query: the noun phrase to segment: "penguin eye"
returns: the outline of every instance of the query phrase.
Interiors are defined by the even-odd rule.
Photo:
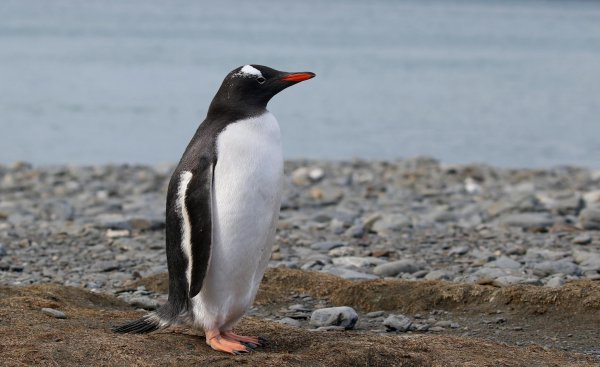
[[[263,84],[266,80],[265,78],[261,76],[262,77],[259,77],[256,79],[259,84]]]

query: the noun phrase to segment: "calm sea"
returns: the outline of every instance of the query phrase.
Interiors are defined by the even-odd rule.
[[[600,1],[385,1],[319,0],[285,1],[269,0],[233,1],[1,0],[0,5],[0,164],[22,159],[37,164],[155,163],[176,161],[201,120],[225,73],[242,64],[257,63],[288,71],[314,71],[318,77],[281,93],[269,105],[281,124],[287,158],[349,159],[353,158],[388,159],[427,154],[449,163],[481,162],[512,167],[543,167],[566,164],[600,167]]]

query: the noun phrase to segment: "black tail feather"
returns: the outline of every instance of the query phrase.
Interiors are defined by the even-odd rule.
[[[157,330],[161,328],[160,323],[160,318],[155,315],[150,314],[136,320],[120,325],[112,327],[112,331],[118,333],[148,333]]]

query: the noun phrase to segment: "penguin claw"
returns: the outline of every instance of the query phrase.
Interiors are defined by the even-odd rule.
[[[248,352],[255,352],[255,348],[259,347],[258,346],[258,345],[252,343],[244,342],[239,342],[243,345],[247,347],[246,348],[250,351]]]

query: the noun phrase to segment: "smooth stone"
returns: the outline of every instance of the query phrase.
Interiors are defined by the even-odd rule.
[[[318,242],[316,243],[315,243],[310,246],[312,250],[318,251],[321,252],[328,252],[331,250],[345,245],[345,243],[339,242]]]
[[[581,273],[581,269],[574,263],[567,260],[561,260],[557,261],[544,261],[533,265],[533,271],[535,275],[542,276],[546,276],[559,273],[567,275],[576,275]]]
[[[321,332],[332,331],[342,331],[347,329],[341,326],[323,326],[315,329],[309,329],[309,331]]]
[[[370,280],[379,279],[380,277],[376,275],[365,273],[359,272],[354,270],[342,268],[331,267],[331,268],[321,270],[324,272],[341,277],[345,279],[354,280]]]
[[[397,275],[401,273],[415,273],[422,268],[416,264],[414,260],[404,259],[402,260],[394,261],[376,266],[373,270],[373,273],[383,277],[392,277]]]
[[[450,256],[460,256],[464,255],[468,253],[470,249],[470,247],[466,245],[462,245],[464,246],[458,246],[451,248],[448,254]]]
[[[359,238],[363,237],[365,234],[365,227],[361,224],[354,224],[345,231],[344,234],[346,237]]]
[[[500,218],[500,223],[506,226],[515,227],[527,228],[538,227],[550,227],[554,224],[554,220],[549,214],[545,213],[519,213],[509,214],[505,215]]]
[[[66,315],[64,312],[51,308],[43,308],[41,309],[42,313],[43,313],[52,317],[60,319],[66,319]]]
[[[146,297],[133,297],[129,299],[128,298],[127,303],[128,303],[134,307],[141,308],[147,310],[154,310],[158,308],[159,306],[158,302],[156,300]]]
[[[355,255],[357,250],[355,247],[351,246],[340,246],[342,247],[337,247],[333,249],[328,252],[328,256],[333,257],[344,257],[351,256]]]
[[[516,284],[528,284],[533,281],[534,282],[540,282],[536,279],[526,278],[518,276],[507,275],[505,276],[501,276],[496,278],[492,283],[492,284],[496,286],[503,287]]]
[[[590,235],[586,234],[582,234],[575,237],[572,242],[575,244],[584,245],[588,244],[592,242],[592,238]]]
[[[366,268],[374,265],[378,265],[386,263],[386,261],[375,257],[369,257],[347,256],[343,256],[341,257],[333,258],[332,261],[335,266],[349,267]]]
[[[579,222],[582,228],[586,230],[600,230],[600,209],[593,209],[585,209],[580,212],[579,217]]]
[[[314,168],[310,169],[308,173],[308,176],[311,181],[316,182],[322,179],[325,175],[324,169],[317,167]]]
[[[383,311],[373,311],[366,314],[365,313],[365,317],[370,318],[375,318],[379,317],[384,316],[385,312]]]
[[[353,329],[358,319],[358,315],[353,308],[346,306],[342,306],[340,307],[336,307],[317,309],[311,314],[310,325],[318,327],[329,326],[339,326],[348,329]]]
[[[403,214],[396,213],[392,214],[388,214],[382,215],[380,219],[374,222],[371,227],[371,230],[381,235],[386,235],[392,232],[399,231],[407,227],[411,227],[412,223],[411,219]]]
[[[305,167],[301,167],[294,170],[291,174],[291,180],[294,185],[299,186],[306,186],[312,183],[311,182],[309,175],[310,171],[309,168]]]
[[[423,323],[416,323],[418,324],[413,324],[411,325],[411,329],[414,329],[414,331],[424,332],[428,331],[431,326],[429,324]]]
[[[111,271],[119,269],[120,266],[117,262],[108,260],[110,261],[101,261],[94,264],[91,268],[92,271],[110,272]]]
[[[439,326],[436,326],[429,328],[429,331],[436,332],[440,332],[444,331],[444,328]]]
[[[383,324],[388,331],[392,331],[405,332],[410,330],[412,322],[409,318],[400,314],[395,315],[391,315],[386,318],[383,322]]]
[[[561,277],[553,277],[547,281],[545,285],[546,286],[552,288],[558,288],[565,284],[565,280]]]
[[[321,205],[331,205],[336,204],[342,199],[344,195],[343,191],[335,187],[327,186],[320,187],[313,187],[309,192],[310,197]]]
[[[427,280],[450,280],[453,276],[448,272],[444,270],[433,270],[435,271],[430,271],[424,278]]]
[[[130,230],[131,228],[125,216],[121,214],[107,213],[98,215],[95,219],[95,223],[98,227],[110,229],[125,229]]]
[[[600,271],[600,253],[587,251],[575,250],[573,254],[574,261],[579,264],[580,267],[585,271]]]
[[[288,325],[288,326],[299,327],[301,326],[301,322],[295,319],[289,317],[285,317],[282,319],[277,321],[278,323]]]
[[[504,269],[517,269],[521,268],[521,263],[510,258],[505,256],[503,256],[499,258],[486,264],[487,267],[492,267]]]
[[[438,326],[440,327],[447,328],[451,326],[452,322],[447,320],[442,320],[435,323],[434,326]]]

